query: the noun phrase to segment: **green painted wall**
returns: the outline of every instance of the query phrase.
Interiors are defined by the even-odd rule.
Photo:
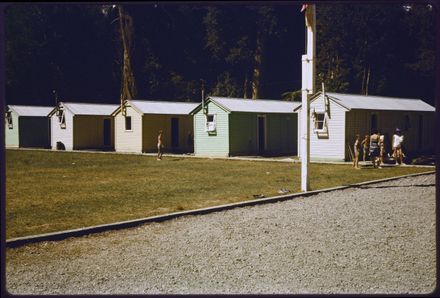
[[[210,102],[208,105],[208,114],[215,114],[216,116],[217,129],[215,133],[209,133],[205,131],[205,116],[202,110],[198,111],[194,116],[194,151],[196,156],[229,156],[229,122],[228,124],[229,117],[228,113]]]
[[[237,155],[258,154],[258,115],[264,115],[266,123],[266,154],[273,155],[290,154],[297,155],[297,115],[293,113],[291,114],[271,114],[241,113],[235,112],[230,114],[230,149],[231,155]]]
[[[230,149],[231,155],[250,155],[258,153],[257,132],[257,114],[253,113],[243,113],[235,112],[230,114]]]
[[[297,114],[291,113],[293,114],[267,114],[266,120],[267,122],[266,126],[267,128],[267,153],[276,155],[279,154],[288,154],[297,155]]]
[[[11,113],[13,126],[12,129],[9,129],[5,118],[5,146],[8,147],[18,147],[19,145],[19,132],[18,134],[19,128],[19,124],[18,119],[19,117],[13,112]]]

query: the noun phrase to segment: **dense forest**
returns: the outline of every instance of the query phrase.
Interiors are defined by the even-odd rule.
[[[203,4],[173,3],[147,3],[110,5],[86,4],[13,4],[6,8],[6,86],[6,104],[54,105],[53,89],[63,101],[118,103],[120,99],[132,98],[154,100],[200,101],[202,85],[206,94],[231,97],[299,100],[301,84],[301,55],[305,53],[305,26],[300,4],[287,2],[274,4],[263,2],[228,4],[211,3]],[[324,81],[327,91],[361,94],[420,98],[434,105],[435,53],[435,8],[430,5],[372,4],[331,4],[319,3],[316,8],[317,40],[317,87]]]

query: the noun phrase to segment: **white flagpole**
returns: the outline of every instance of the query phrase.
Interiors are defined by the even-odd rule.
[[[300,150],[301,160],[301,190],[305,192],[310,190],[309,175],[310,149],[310,113],[309,96],[315,92],[315,50],[316,46],[315,41],[315,25],[316,21],[315,10],[315,5],[308,5],[305,12],[305,18],[307,30],[307,37],[306,54],[302,56],[302,98],[301,121],[301,146]]]

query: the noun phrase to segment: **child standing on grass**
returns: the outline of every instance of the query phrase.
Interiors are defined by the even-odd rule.
[[[396,128],[395,133],[393,136],[392,146],[394,159],[395,161],[395,165],[399,165],[398,159],[399,160],[401,165],[403,164],[403,160],[402,145],[404,137],[403,136],[399,128]]]
[[[163,153],[163,149],[164,147],[162,138],[163,132],[164,131],[160,130],[158,135],[157,142],[158,153],[157,160],[161,160],[162,158]]]
[[[379,140],[380,155],[379,156],[379,168],[383,168],[380,166],[384,164],[385,144],[384,142],[385,138],[384,135],[380,135]]]
[[[369,140],[369,135],[365,135],[365,136],[361,143],[363,151],[363,162],[367,161],[366,160],[367,153],[369,149],[369,144],[370,138]]]
[[[354,148],[353,148],[354,153],[353,166],[355,169],[360,169],[359,167],[359,163],[360,145],[360,135],[358,134],[356,134],[356,138],[354,144]]]

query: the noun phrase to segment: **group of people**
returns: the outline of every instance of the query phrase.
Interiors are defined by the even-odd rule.
[[[353,148],[354,150],[353,167],[356,169],[360,169],[359,164],[359,158],[361,149],[362,147],[363,156],[362,156],[364,163],[369,155],[372,162],[374,168],[381,168],[384,163],[385,149],[385,136],[380,134],[380,133],[377,129],[373,131],[371,135],[366,135],[362,141],[360,140],[360,136],[358,133],[356,136]],[[404,165],[403,159],[405,156],[402,150],[402,146],[404,137],[400,129],[396,128],[395,132],[392,138],[392,143],[393,157],[396,165]]]

